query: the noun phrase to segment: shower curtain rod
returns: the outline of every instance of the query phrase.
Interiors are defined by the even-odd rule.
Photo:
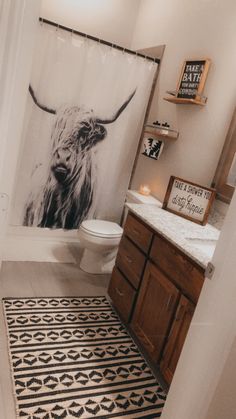
[[[57,23],[40,17],[39,20],[41,23],[45,23],[60,29],[66,30],[67,31],[81,36],[86,38],[111,47],[127,53],[141,57],[151,61],[159,64],[160,63],[160,59],[147,56],[138,52],[126,48],[110,42],[84,33],[70,28]]]

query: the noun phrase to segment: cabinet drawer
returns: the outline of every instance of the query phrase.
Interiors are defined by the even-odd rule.
[[[204,274],[203,269],[199,268],[193,264],[190,260],[177,249],[167,241],[163,239],[157,235],[155,235],[153,243],[151,250],[150,255],[153,261],[161,268],[186,295],[190,297],[193,302],[197,302],[198,298],[200,294],[204,279]]]
[[[145,263],[145,256],[127,237],[123,236],[121,240],[117,256],[116,263],[120,270],[124,273],[135,288],[137,288],[139,284],[141,278]]]
[[[134,300],[136,293],[133,288],[119,271],[116,267],[113,270],[111,279],[108,290],[108,293],[112,300],[116,309],[117,309],[121,316],[124,321],[128,323],[131,312],[133,306]]]
[[[149,251],[153,234],[151,230],[134,217],[132,214],[128,214],[128,215],[124,229],[124,234],[130,238],[140,249],[146,253]]]

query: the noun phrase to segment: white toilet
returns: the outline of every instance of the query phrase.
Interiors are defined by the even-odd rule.
[[[114,265],[119,243],[123,232],[123,230],[117,223],[101,220],[94,219],[92,220],[86,220],[82,222],[78,232],[79,238],[81,245],[84,249],[80,264],[80,268],[86,272],[96,274],[111,273]]]
[[[119,244],[123,231],[123,230],[117,223],[101,220],[94,219],[83,221],[78,232],[80,243],[84,250],[80,264],[80,268],[84,271],[89,273],[98,274],[111,273],[114,265]],[[161,206],[161,202],[151,196],[146,196],[142,195],[136,191],[128,190],[126,197],[126,202],[135,203],[149,204]],[[126,208],[124,220],[126,217],[127,210]]]

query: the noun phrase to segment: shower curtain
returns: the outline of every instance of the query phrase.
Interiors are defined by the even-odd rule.
[[[124,52],[70,32],[40,23],[38,38],[36,45],[25,116],[15,193],[15,197],[11,219],[11,224],[54,228],[77,229],[84,218],[97,218],[118,221],[121,214],[141,131],[153,80],[157,67],[157,63]]]

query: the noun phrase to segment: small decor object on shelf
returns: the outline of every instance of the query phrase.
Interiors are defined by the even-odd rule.
[[[214,200],[216,191],[215,189],[204,187],[198,184],[179,178],[180,177],[171,176],[169,182],[163,204],[162,208],[175,214],[202,225],[206,225],[211,206]]]
[[[208,99],[203,95],[203,91],[209,69],[210,68],[211,60],[209,59],[201,59],[199,60],[188,60],[184,62],[179,80],[176,91],[167,91],[168,94],[172,95],[172,97],[163,98],[170,102],[184,104],[185,103],[204,105]]]
[[[150,195],[151,190],[149,186],[147,185],[140,185],[139,192],[141,194],[146,196]]]
[[[147,157],[157,160],[160,156],[163,149],[164,145],[163,141],[152,136],[145,136],[143,142],[143,150],[142,154],[146,156]]]

